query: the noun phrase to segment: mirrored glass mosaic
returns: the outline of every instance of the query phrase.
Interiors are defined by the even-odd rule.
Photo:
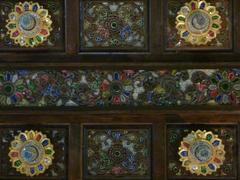
[[[150,179],[151,166],[150,164],[151,162],[151,140],[150,129],[146,129],[116,128],[112,129],[110,127],[107,129],[94,129],[90,128],[85,130],[85,158],[85,173],[84,171],[86,177],[94,177],[98,178],[111,177],[138,178],[145,179]]]
[[[83,33],[81,34],[82,40],[82,44],[83,48],[108,49],[130,48],[139,49],[147,47],[147,38],[146,34],[147,20],[147,4],[143,1],[93,1],[83,1]]]
[[[153,71],[141,70],[121,70],[117,71],[105,70],[41,70],[26,70],[0,71],[0,107],[7,107],[11,106],[20,107],[48,107],[53,106],[58,107],[62,106],[77,107],[97,107],[130,106],[134,107],[139,106],[174,107],[189,105],[206,105],[214,107],[221,105],[231,105],[235,106],[240,104],[240,69],[199,69],[177,70],[162,70]]]

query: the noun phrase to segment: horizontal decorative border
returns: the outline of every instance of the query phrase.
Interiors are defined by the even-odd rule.
[[[0,71],[0,106],[16,106],[33,107],[56,106],[65,106],[106,107],[114,105],[117,106],[123,105],[132,106],[161,106],[159,107],[170,106],[197,105],[218,105],[227,104],[234,105],[240,103],[240,69],[229,69],[225,70],[213,69],[191,69],[187,70],[158,70],[154,71],[138,70],[107,71],[89,70],[42,70],[38,71],[34,70],[30,71],[26,70]]]

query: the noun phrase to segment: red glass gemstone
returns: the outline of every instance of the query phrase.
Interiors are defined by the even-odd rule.
[[[193,3],[190,5],[192,6],[192,10],[195,10],[196,9],[196,5],[197,4]]]
[[[11,155],[11,157],[18,157],[18,152],[12,152]]]
[[[221,162],[221,160],[215,157],[214,162],[218,163],[219,165]]]
[[[233,80],[235,77],[234,73],[232,72],[231,71],[228,75],[228,79],[231,80]]]
[[[40,33],[43,35],[48,35],[48,31],[46,29],[42,29]]]
[[[37,141],[40,141],[42,137],[39,133],[36,138]]]
[[[214,32],[213,31],[209,31],[209,36],[214,37]]]
[[[16,7],[16,12],[20,14],[22,13],[22,12],[20,7]]]
[[[11,35],[14,37],[16,37],[20,34],[18,30],[16,31]]]
[[[218,91],[216,90],[214,90],[210,92],[211,97],[216,97],[218,95]]]
[[[189,148],[190,145],[188,143],[184,142],[183,141],[183,146],[186,146],[184,147]]]

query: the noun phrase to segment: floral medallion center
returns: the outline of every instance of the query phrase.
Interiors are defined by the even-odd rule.
[[[8,33],[10,36],[10,38],[14,40],[15,44],[18,44],[23,47],[33,47],[37,46],[47,40],[47,37],[50,36],[50,31],[52,31],[51,25],[52,23],[50,15],[48,15],[48,10],[45,9],[37,3],[29,2],[25,1],[27,2],[21,3],[21,2],[15,5],[15,7],[9,15],[9,20],[8,18],[6,28],[8,29]]]
[[[182,162],[182,166],[184,167],[193,174],[201,175],[205,176],[212,173],[217,171],[218,167],[219,169],[225,159],[225,154],[224,145],[222,144],[222,140],[218,138],[218,136],[214,134],[210,131],[206,131],[197,130],[197,132],[193,131],[185,137],[181,143],[181,145],[179,148],[180,161]]]
[[[196,158],[200,163],[204,163],[208,161],[212,158],[213,152],[213,151],[210,145],[206,142],[200,141],[201,142],[196,142],[191,148],[191,150],[190,150],[194,158]]]
[[[50,138],[49,140],[45,135],[40,132],[34,131],[30,130],[32,131],[28,131],[22,132],[17,136],[14,138],[16,139],[11,142],[10,152],[9,153],[10,161],[12,162],[12,166],[19,172],[28,176],[35,176],[44,173],[45,171],[52,163],[54,153],[53,146],[50,142]]]
[[[189,15],[187,19],[187,26],[190,32],[197,35],[197,34],[201,34],[206,32],[208,31],[210,26],[211,20],[208,15],[208,14],[203,11],[199,10],[197,11],[196,11]]]
[[[121,83],[119,82],[112,82],[110,86],[110,90],[113,95],[120,95],[122,92],[123,88]]]
[[[176,18],[176,27],[181,38],[185,40],[187,42],[193,45],[205,45],[209,42],[210,42],[217,37],[217,36],[220,32],[221,26],[222,20],[221,22],[221,17],[217,11],[215,6],[211,6],[209,2],[208,4],[206,1],[193,0],[190,2],[185,4],[185,6],[181,7],[181,8]]]
[[[29,164],[34,164],[39,163],[39,162],[42,158],[44,150],[43,146],[39,143],[37,143],[33,141],[29,141],[24,144],[22,149],[20,153],[21,157],[23,161]]]

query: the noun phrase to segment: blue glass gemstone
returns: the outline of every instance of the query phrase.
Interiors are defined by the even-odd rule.
[[[221,143],[220,142],[219,140],[215,140],[212,144],[214,145],[212,146],[217,146]]]
[[[35,13],[38,9],[38,6],[36,5],[34,5],[32,9]]]
[[[215,164],[214,166],[211,162],[211,164],[208,164],[208,166],[211,170],[215,170],[216,169]]]
[[[221,103],[222,99],[222,95],[220,95],[216,97],[216,101],[219,103]]]
[[[130,92],[125,91],[124,93],[127,97],[130,96]]]
[[[26,139],[25,135],[21,134],[20,137],[21,141],[24,142],[26,141]]]
[[[182,151],[181,154],[183,157],[187,157],[188,156],[188,152],[186,151]]]
[[[43,165],[41,164],[39,165],[38,166],[39,171],[43,171]]]
[[[205,7],[205,3],[203,1],[200,6],[200,9],[204,9]]]
[[[17,99],[16,95],[14,95],[11,97],[11,101],[14,103],[18,102],[17,101]]]
[[[43,146],[47,146],[49,144],[48,140],[44,140],[42,143]]]
[[[187,31],[186,30],[183,34],[183,37],[187,37],[190,33]]]
[[[117,73],[114,73],[114,79],[116,80],[120,80],[120,76],[119,73],[115,72]]]
[[[31,168],[30,169],[31,174],[34,174],[35,173],[35,169],[33,167]]]
[[[218,73],[216,76],[218,80],[222,80],[222,78],[221,74]]]
[[[10,81],[11,79],[11,75],[12,74],[8,73],[6,75],[6,81]]]

